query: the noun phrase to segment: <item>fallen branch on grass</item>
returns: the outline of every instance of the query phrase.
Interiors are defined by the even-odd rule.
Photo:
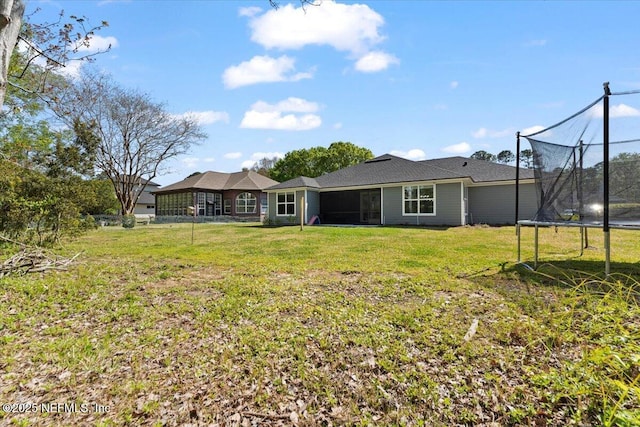
[[[44,272],[51,270],[66,270],[80,254],[80,252],[71,258],[64,258],[48,252],[41,248],[33,248],[23,247],[20,251],[0,264],[0,278],[8,276],[12,274],[23,275],[30,273]]]

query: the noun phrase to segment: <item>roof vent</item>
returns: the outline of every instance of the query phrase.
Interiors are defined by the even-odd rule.
[[[375,163],[387,161],[391,160],[391,158],[387,158],[389,157],[385,158],[378,158],[365,161],[365,163]]]

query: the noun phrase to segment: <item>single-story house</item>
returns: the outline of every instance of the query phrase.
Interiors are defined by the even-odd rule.
[[[515,189],[516,167],[463,157],[456,157],[419,161],[413,161],[386,154],[359,164],[314,178],[300,177],[266,188],[268,196],[268,218],[276,223],[300,224],[301,217],[307,223],[317,216],[321,224],[435,225],[457,226],[469,224],[515,224]],[[533,170],[520,169],[519,219],[531,219],[537,210],[535,181]]]
[[[144,178],[141,178],[142,184],[146,185],[138,197],[134,210],[134,214],[142,216],[147,215],[155,216],[155,197],[153,193],[160,187],[160,185],[152,181],[145,180]]]
[[[156,203],[156,216],[188,216],[188,207],[196,206],[196,216],[209,217],[227,215],[239,217],[256,217],[267,212],[267,197],[264,189],[276,185],[276,181],[252,171],[246,171],[231,173],[209,171],[191,176],[179,182],[161,188],[154,191]]]

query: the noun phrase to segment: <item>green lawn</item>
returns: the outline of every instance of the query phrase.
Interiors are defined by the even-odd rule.
[[[0,279],[0,403],[15,404],[9,413],[0,410],[0,424],[15,425],[307,425],[637,425],[640,419],[640,311],[638,307],[640,240],[635,232],[612,230],[612,271],[618,272],[606,282],[597,279],[603,269],[602,232],[589,230],[590,248],[580,257],[578,229],[540,229],[542,275],[517,266],[515,228],[464,227],[435,229],[380,227],[290,227],[266,228],[255,225],[196,224],[193,245],[191,224],[99,229],[57,250],[70,256],[83,251],[69,271]],[[523,229],[523,260],[533,258],[533,229]],[[477,319],[477,332],[470,333]]]

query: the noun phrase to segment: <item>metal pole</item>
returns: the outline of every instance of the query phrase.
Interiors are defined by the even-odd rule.
[[[539,228],[537,223],[534,227],[535,232],[534,233],[534,270],[537,270],[538,258],[538,246],[539,242],[538,233]]]
[[[584,166],[583,162],[584,152],[584,147],[583,140],[580,140],[579,146],[580,150],[579,165],[580,163],[580,173],[578,181],[578,187],[579,195],[578,193],[579,203],[579,217],[581,224],[584,219],[584,204],[582,187],[583,183],[583,170]],[[586,249],[589,245],[588,240],[588,229],[585,227],[583,227],[583,232],[584,238],[581,242],[582,249]],[[581,249],[581,257],[583,253]]]
[[[194,233],[196,217],[197,207],[197,194],[195,191],[193,194],[193,206],[192,225],[191,242],[192,246],[194,242]]]
[[[604,88],[603,109],[603,182],[603,226],[605,250],[605,275],[609,277],[610,271],[610,239],[609,216],[609,97],[611,94],[608,81],[603,84]]]
[[[520,160],[520,134],[519,130],[516,134],[516,172],[515,195],[515,224],[518,225],[519,215],[519,182],[520,164],[519,166]]]
[[[521,263],[521,228],[520,224],[516,223],[517,244],[517,264]]]

